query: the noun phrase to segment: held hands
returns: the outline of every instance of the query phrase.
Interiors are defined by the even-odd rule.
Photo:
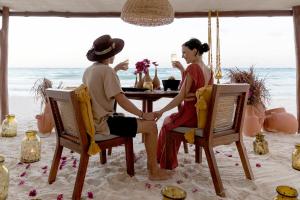
[[[143,112],[142,119],[147,120],[153,120],[158,121],[161,116],[162,116],[163,112],[157,111],[155,112],[144,113]]]
[[[114,67],[114,69],[116,72],[120,70],[124,70],[124,71],[128,70],[128,64],[129,64],[128,60],[124,60],[126,61],[121,62]]]

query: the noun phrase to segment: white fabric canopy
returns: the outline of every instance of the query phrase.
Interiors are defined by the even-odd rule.
[[[14,12],[22,12],[26,11],[31,12],[46,12],[50,11],[59,12],[120,12],[126,0],[0,0],[0,6],[3,7],[4,6],[9,7],[10,11]],[[176,12],[205,12],[209,10],[230,11],[244,11],[269,10],[291,10],[293,6],[300,5],[300,0],[169,0],[173,7]]]

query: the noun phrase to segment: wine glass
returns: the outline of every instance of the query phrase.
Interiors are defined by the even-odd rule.
[[[179,60],[176,53],[172,53],[171,56],[172,67],[173,65],[174,67],[175,62],[179,61]]]

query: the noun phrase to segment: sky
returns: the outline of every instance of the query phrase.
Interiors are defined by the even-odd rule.
[[[85,68],[91,64],[86,58],[86,53],[96,38],[104,34],[109,34],[114,38],[122,38],[125,42],[124,49],[115,57],[115,64],[129,58],[129,67],[133,67],[136,62],[145,58],[155,61],[162,67],[171,67],[170,54],[175,53],[181,58],[180,61],[185,65],[185,61],[181,57],[181,45],[192,37],[198,38],[202,42],[207,42],[208,38],[208,31],[207,18],[174,19],[173,24],[156,27],[142,27],[128,24],[117,18],[70,18],[48,17],[10,17],[9,26],[9,54],[8,67],[68,67]],[[234,18],[227,18],[220,18],[221,66],[228,67],[248,67],[253,65],[256,67],[295,67],[295,50],[293,21],[292,17],[256,17],[250,18],[246,17]],[[216,26],[215,19],[212,19],[212,37],[213,59],[215,63]],[[203,55],[205,63],[207,59],[207,53]]]

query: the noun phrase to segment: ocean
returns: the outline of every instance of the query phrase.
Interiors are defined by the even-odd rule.
[[[31,92],[31,88],[36,80],[45,77],[52,81],[54,86],[57,86],[61,81],[64,86],[77,86],[81,84],[81,78],[85,68],[8,68],[8,82],[9,96],[33,96],[33,92]],[[289,111],[295,114],[296,112],[296,68],[254,68],[256,74],[261,78],[265,80],[266,86],[269,91],[271,96],[271,100],[267,108],[284,107]],[[122,86],[127,87],[132,87],[135,81],[134,68],[130,68],[126,71],[119,71],[118,73]],[[166,79],[173,75],[176,79],[180,79],[180,72],[173,68],[158,68],[158,76],[160,80]],[[222,83],[228,82],[228,79],[226,75],[228,68],[223,69],[223,76]],[[150,76],[154,77],[154,68],[150,68]],[[243,70],[248,68],[239,68]]]

